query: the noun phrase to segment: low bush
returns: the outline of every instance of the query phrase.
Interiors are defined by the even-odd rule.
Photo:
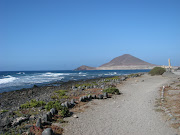
[[[56,93],[50,97],[53,99],[65,99],[69,98],[66,94],[67,90],[59,90],[54,92]]]
[[[20,105],[21,109],[25,109],[34,107],[38,107],[42,106],[46,104],[44,101],[37,101],[34,99],[33,98],[30,102],[26,102],[26,103],[21,105],[21,107]]]
[[[9,111],[8,110],[1,110],[0,113],[4,113]]]
[[[148,73],[153,76],[154,75],[161,75],[165,72],[167,71],[163,68],[161,67],[155,67]]]
[[[63,107],[58,113],[60,116],[65,117],[69,116],[70,115],[69,110],[67,107]]]
[[[119,95],[120,94],[119,90],[115,87],[110,87],[112,88],[108,88],[102,91],[105,92],[112,94],[116,94]]]
[[[55,108],[55,109],[60,111],[57,113],[63,117],[65,117],[69,115],[69,109],[66,107],[60,105],[62,104],[58,101],[51,101],[47,103],[45,107],[47,111],[48,110],[49,112],[50,109]]]
[[[45,106],[45,109],[49,111],[50,109],[55,108],[57,110],[59,110],[63,108],[61,105],[62,104],[58,101],[52,101],[48,102]]]

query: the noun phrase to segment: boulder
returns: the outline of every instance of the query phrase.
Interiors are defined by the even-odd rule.
[[[64,106],[68,108],[69,108],[69,104],[66,100],[66,102],[64,102]]]
[[[49,113],[48,111],[47,116],[48,121],[52,121],[52,115],[50,111]]]
[[[29,117],[19,117],[15,119],[14,119],[12,123],[12,126],[16,126],[21,124],[23,122],[29,119]]]
[[[44,114],[42,118],[42,119],[44,122],[48,122],[48,115],[46,114]]]
[[[103,93],[103,97],[106,98],[108,98],[108,93],[104,92],[106,93]]]
[[[88,100],[91,100],[92,98],[91,94],[90,96],[89,94],[87,97]]]
[[[57,112],[58,111],[54,108],[53,107],[50,111],[53,117]]]
[[[54,134],[51,128],[46,128],[42,133],[42,135],[54,135]]]
[[[63,103],[62,102],[61,106],[65,107],[65,104]]]
[[[98,94],[98,99],[103,99],[103,95],[101,93],[99,96]]]
[[[79,102],[83,102],[83,98],[81,96],[79,99]]]
[[[42,128],[41,118],[38,118],[37,123],[36,121],[36,126],[40,128]]]
[[[92,99],[96,99],[96,95],[92,95]]]
[[[71,99],[71,103],[70,101],[71,105],[75,105],[75,100],[73,99]]]

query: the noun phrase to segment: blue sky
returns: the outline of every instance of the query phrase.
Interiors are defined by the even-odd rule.
[[[81,65],[96,66],[109,62],[113,58],[125,54],[130,54],[151,63],[161,65],[167,65],[168,59],[171,57],[172,65],[176,66],[180,66],[180,0],[52,0],[0,0],[0,70],[52,70],[73,69]]]

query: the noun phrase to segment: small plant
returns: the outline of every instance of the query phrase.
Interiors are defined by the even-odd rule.
[[[29,102],[25,102],[27,103],[21,105],[21,108],[24,109],[35,107],[39,107],[44,105],[47,104],[43,101],[37,101],[33,99]]]
[[[1,110],[0,113],[4,113],[9,111],[8,110]]]
[[[66,95],[67,90],[59,90],[54,92],[56,93],[50,97],[53,99],[66,99],[70,97]]]
[[[69,115],[69,109],[67,107],[61,106],[60,102],[58,101],[51,101],[47,103],[45,107],[47,111],[48,110],[49,112],[50,109],[55,108],[57,110],[61,110],[57,113],[63,117],[65,117]]]
[[[46,110],[50,110],[50,109],[54,108],[58,110],[60,110],[64,107],[60,105],[62,104],[58,101],[51,101],[47,103],[45,107]]]
[[[155,67],[148,73],[153,76],[156,75],[161,75],[165,72],[167,71],[163,68],[161,67]]]
[[[102,91],[105,92],[112,94],[116,94],[119,95],[120,94],[119,90],[115,87],[110,87],[112,88],[108,88]]]
[[[61,117],[66,117],[70,115],[69,110],[67,107],[63,107],[58,113],[58,115],[63,116]]]

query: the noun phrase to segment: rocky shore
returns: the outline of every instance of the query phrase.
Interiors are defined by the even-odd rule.
[[[62,111],[66,111],[68,113],[67,116],[71,116],[74,112],[69,112],[69,108],[80,106],[82,102],[86,102],[95,99],[104,99],[112,96],[112,94],[118,94],[116,93],[108,93],[108,91],[105,92],[104,90],[108,90],[108,88],[116,88],[116,85],[121,83],[128,78],[141,76],[144,73],[137,73],[139,74],[134,74],[127,76],[120,76],[101,78],[92,79],[88,80],[74,81],[65,82],[65,83],[59,82],[62,84],[56,83],[60,86],[44,86],[40,87],[34,86],[33,88],[25,89],[9,92],[0,93],[0,134],[41,134],[42,132],[46,132],[50,133],[53,132],[56,134],[62,134],[63,129],[57,124],[64,122],[63,119],[67,115],[65,114],[62,115]],[[58,113],[57,105],[53,108],[49,108],[50,103],[62,105],[61,106]],[[36,104],[33,106],[30,104]],[[41,105],[38,104],[41,103]]]

